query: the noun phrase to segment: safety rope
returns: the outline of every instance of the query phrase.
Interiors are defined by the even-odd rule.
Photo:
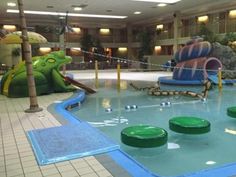
[[[117,61],[118,62],[136,63],[150,66],[163,68],[163,67],[171,69],[178,68],[176,69],[192,70],[193,70],[193,68],[185,67],[169,66],[167,66],[159,64],[150,63],[134,60],[124,58],[116,57],[107,56],[102,54],[91,52],[79,49],[74,49],[77,50],[78,50],[84,53],[90,54],[94,56],[102,57],[112,59]],[[198,68],[194,68],[195,71],[202,71],[215,72],[219,70],[214,70],[206,69],[208,70]],[[224,72],[228,72],[232,73],[236,72],[236,70],[230,70],[222,69],[221,67],[221,71]]]

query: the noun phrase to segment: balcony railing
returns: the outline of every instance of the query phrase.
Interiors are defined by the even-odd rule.
[[[227,20],[223,20],[215,22],[210,22],[206,23],[206,27],[211,31],[217,34],[232,32],[236,32],[236,19],[229,19]],[[113,33],[113,34],[106,35],[96,34],[98,35],[94,36],[99,38],[101,43],[127,43],[128,41],[128,37],[125,33],[124,35],[120,34],[118,35]],[[200,28],[200,24],[195,23],[191,25],[187,25],[179,27],[179,37],[190,37],[195,35],[199,32]],[[153,35],[153,38],[157,40],[172,39],[174,38],[174,29],[173,25],[169,25],[165,28],[164,26],[164,28],[161,32],[157,34],[157,33]],[[47,38],[48,42],[59,42],[59,36],[58,32],[44,32],[42,33],[38,31],[35,31],[41,34],[45,37]],[[82,36],[82,34],[71,33],[67,33],[65,38],[66,42],[73,43],[79,43]],[[131,36],[129,36],[129,39],[131,39],[131,42],[140,42],[140,40],[138,37],[138,33],[135,33]]]

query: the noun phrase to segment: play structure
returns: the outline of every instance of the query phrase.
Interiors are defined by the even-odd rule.
[[[214,57],[209,57],[212,50],[212,46],[210,42],[205,41],[204,42],[202,38],[195,38],[187,42],[185,46],[175,53],[175,57],[174,57],[177,64],[176,65],[173,71],[173,75],[172,78],[168,77],[163,77],[159,78],[160,83],[162,84],[185,85],[200,85],[202,84],[204,80],[209,80],[216,84],[218,84],[218,78],[217,74],[219,68],[222,68],[222,64],[220,60]]]
[[[166,144],[168,139],[168,134],[166,130],[162,128],[148,125],[135,125],[137,126],[132,126],[124,128],[121,132],[121,142],[129,146],[140,148],[149,148],[158,147]],[[211,125],[209,121],[201,118],[195,117],[183,116],[179,116],[181,117],[175,117],[170,119],[169,122],[169,129],[177,133],[188,134],[202,134],[210,132],[210,129]]]
[[[171,130],[178,133],[191,134],[199,134],[208,133],[210,130],[211,125],[210,122],[204,119],[196,117],[182,116],[180,117],[175,117],[170,119],[169,122],[169,126],[170,130]]]
[[[236,106],[232,106],[232,107],[227,108],[227,115],[233,118],[236,118]]]
[[[162,128],[146,125],[136,125],[138,126],[133,126],[124,128],[121,132],[121,140],[124,144],[135,147],[145,148],[158,147],[163,145],[167,143],[168,138],[168,134],[167,131]]]
[[[56,51],[43,56],[37,56],[32,58],[33,64],[33,72],[34,76],[37,95],[41,95],[56,92],[69,92],[77,89],[70,84],[73,84],[81,88],[84,85],[77,82],[72,79],[69,79],[65,77],[59,72],[59,68],[64,64],[69,63],[72,61],[71,57],[65,55],[64,51]],[[25,61],[20,62],[14,69],[12,69],[3,75],[1,82],[1,94],[10,97],[24,97],[28,96],[28,87],[26,73]],[[88,89],[88,93],[91,93],[92,89]],[[87,87],[83,87],[86,91]]]
[[[77,81],[70,77],[66,76],[61,76],[65,79],[64,80],[72,84],[73,85],[83,89],[87,92],[85,93],[91,94],[96,93],[96,91],[85,85]]]

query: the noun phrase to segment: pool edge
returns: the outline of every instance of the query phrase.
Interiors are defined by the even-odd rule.
[[[123,151],[120,148],[117,153],[112,152],[108,152],[105,154],[107,154],[121,166],[135,177],[140,177],[138,176],[143,177],[143,171],[145,173],[146,172],[147,177],[151,176],[156,177],[161,176],[153,173],[141,164],[135,160]],[[236,161],[235,163],[231,163],[222,165],[218,167],[214,167],[207,169],[199,170],[201,171],[192,172],[180,175],[176,175],[175,177],[225,177],[221,175],[223,174],[226,175],[227,173],[227,177],[236,175]],[[66,110],[66,107],[72,104],[80,102],[82,103],[85,99],[85,92],[81,91],[80,92],[76,92],[73,96],[65,100],[61,103],[56,104],[54,108],[54,109],[59,112],[56,112],[70,123],[74,123],[76,124],[82,121],[77,117],[77,119],[73,114]],[[130,165],[128,164],[132,164],[136,166],[136,167],[131,170],[129,169]],[[120,159],[125,158],[126,158],[128,162],[126,163]],[[116,155],[120,155],[117,158]],[[139,173],[142,174],[142,176],[139,175]],[[51,112],[52,114],[55,112]]]

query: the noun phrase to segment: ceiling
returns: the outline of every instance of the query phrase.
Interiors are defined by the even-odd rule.
[[[111,25],[114,27],[118,27],[128,23],[135,24],[141,24],[145,22],[160,21],[164,19],[168,19],[173,18],[173,14],[177,11],[181,12],[183,17],[196,15],[197,14],[202,15],[208,13],[211,11],[220,11],[227,10],[236,9],[236,0],[183,0],[177,3],[165,6],[166,7],[157,7],[157,3],[151,2],[140,2],[128,0],[36,0],[23,0],[25,10],[44,11],[64,12],[68,11],[71,13],[92,14],[109,15],[118,15],[127,16],[127,18],[123,19],[90,18],[84,17],[69,17],[69,22],[83,27],[87,25],[103,26],[107,26]],[[16,9],[19,7],[7,7],[7,2],[17,2],[17,0],[1,0],[0,5],[0,24],[19,24],[18,15],[14,14],[6,13],[6,9]],[[37,24],[40,23],[49,24],[58,23],[59,16],[41,15],[26,15],[27,22],[31,24],[33,23]],[[80,11],[74,11],[72,6],[86,6]],[[139,11],[143,13],[137,15],[132,14],[136,11]],[[48,6],[53,6],[50,8],[46,7]]]

